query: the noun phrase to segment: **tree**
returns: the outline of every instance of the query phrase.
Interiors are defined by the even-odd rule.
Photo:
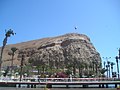
[[[98,73],[98,62],[99,61],[95,60],[93,62],[93,73],[94,71],[94,64],[95,66],[96,71],[95,69],[96,75],[97,77]]]
[[[66,74],[69,76],[72,75],[72,71],[71,71],[73,66],[71,66],[73,65],[69,63],[68,65],[67,63],[65,68],[68,70],[66,70]]]
[[[113,73],[113,66],[116,64],[112,62],[111,62],[111,73]]]
[[[109,74],[109,78],[110,76],[110,61],[107,61],[108,68]]]
[[[108,65],[106,65],[107,75],[107,79],[108,77]]]
[[[0,72],[1,70],[2,61],[3,51],[7,43],[8,38],[12,35],[15,35],[17,33],[14,33],[12,29],[10,29],[5,33],[5,37],[3,41],[3,45],[1,49],[0,58]]]
[[[104,69],[105,67],[106,62],[104,60]]]
[[[93,68],[93,64],[94,63],[90,62],[89,67],[89,77],[93,77],[94,76],[93,73],[94,75]]]
[[[5,73],[3,73],[3,76],[6,76],[8,74],[9,70],[9,66],[7,66],[6,70],[5,68]]]
[[[95,71],[95,64],[96,64],[95,60],[92,61],[93,67],[93,74]]]
[[[87,70],[88,66],[87,62],[82,62],[83,66],[83,74],[86,76],[88,76],[88,68]]]
[[[119,66],[118,61],[119,57],[118,56],[114,57],[116,58],[117,67],[118,79],[119,77]]]
[[[105,77],[105,75],[104,75],[107,70],[108,69],[102,68],[100,71],[100,72],[102,75],[102,77]]]
[[[23,70],[24,63],[25,59],[25,53],[27,53],[23,50],[19,50],[18,57],[18,58],[22,59],[20,61],[20,82],[22,80]]]
[[[11,63],[11,76],[12,74],[13,66],[13,62],[15,53],[18,49],[16,47],[12,47],[11,50],[11,52],[7,53],[12,56]]]
[[[73,73],[75,77],[76,74],[76,68],[77,62],[76,58],[73,58],[73,62],[72,60],[73,64]]]
[[[44,73],[46,64],[45,65],[45,61],[41,58],[39,53],[36,53],[34,54],[30,57],[28,61],[30,65],[37,67],[34,69],[37,69],[39,75],[41,72],[40,71],[42,71],[42,73]],[[42,70],[40,70],[41,68]]]
[[[85,64],[82,60],[82,62],[78,61],[77,65],[78,64],[79,73],[79,77],[82,77],[84,68],[85,68]]]

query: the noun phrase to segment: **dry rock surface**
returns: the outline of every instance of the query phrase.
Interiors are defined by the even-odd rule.
[[[96,51],[96,50],[92,43],[91,44],[90,38],[85,35],[76,33],[71,33],[67,34],[55,37],[45,38],[31,41],[25,42],[20,43],[11,45],[7,45],[4,50],[3,57],[3,62],[2,66],[9,66],[10,64],[11,56],[7,53],[12,49],[10,48],[15,47],[19,49],[15,52],[14,61],[14,65],[18,65],[20,64],[20,60],[19,55],[21,51],[23,55],[24,53],[25,59],[26,64],[30,58],[37,58],[33,60],[39,61],[37,63],[38,65],[40,60],[41,61],[42,60],[43,62],[49,64],[53,64],[53,61],[59,62],[57,64],[56,62],[54,66],[58,67],[62,67],[64,65],[71,63],[76,62],[76,64],[80,64],[85,63],[88,65],[92,64],[92,62],[97,62],[99,66],[101,62],[100,54]]]

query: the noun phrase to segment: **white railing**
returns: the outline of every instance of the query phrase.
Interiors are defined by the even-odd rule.
[[[99,81],[116,81],[120,80],[120,79],[114,78],[38,78],[28,77],[24,77],[26,78],[22,78],[22,82],[25,82],[23,81],[28,82],[86,82]],[[14,79],[8,78],[0,78],[1,83],[3,80],[3,82],[8,81],[8,82],[11,81],[19,81],[19,78],[12,78]]]
[[[119,79],[113,78],[35,78],[25,77],[27,78],[22,78],[22,81],[37,82],[86,82],[99,81],[116,81]],[[17,81],[17,79],[14,79],[14,81]]]

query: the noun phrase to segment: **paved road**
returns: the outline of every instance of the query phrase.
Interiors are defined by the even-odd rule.
[[[68,89],[64,88],[52,88],[48,90],[118,90],[115,88],[66,88]],[[44,90],[44,88],[19,88],[5,87],[0,87],[0,90]]]

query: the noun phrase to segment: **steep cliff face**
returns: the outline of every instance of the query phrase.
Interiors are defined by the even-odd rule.
[[[88,37],[86,35],[74,33],[69,33],[71,34],[67,34],[60,36],[50,38],[46,38],[32,41],[22,43],[11,45],[7,45],[4,51],[3,62],[3,64],[1,65],[5,66],[10,65],[10,61],[8,60],[12,57],[8,55],[9,50],[10,52],[11,47],[15,47],[19,49],[16,53],[14,59],[14,65],[19,65],[20,63],[19,59],[18,61],[19,53],[21,50],[24,51],[25,59],[26,63],[31,59],[34,64],[40,64],[38,65],[42,64],[40,63],[50,65],[57,68],[62,68],[66,65],[68,64],[72,64],[76,66],[76,67],[83,64],[84,63],[86,63],[86,65],[93,65],[93,62],[96,62],[98,66],[99,65],[101,64],[101,59],[99,53],[98,53]]]

